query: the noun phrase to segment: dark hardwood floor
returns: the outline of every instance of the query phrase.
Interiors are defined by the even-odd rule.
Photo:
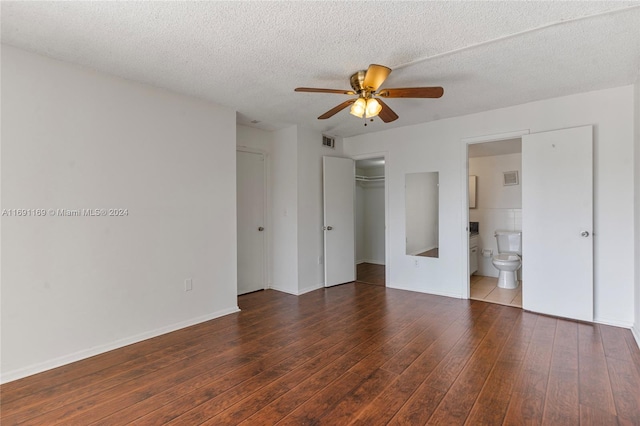
[[[386,281],[385,274],[385,266],[376,264],[368,263],[364,262],[357,265],[356,277],[357,281],[364,283],[382,286],[386,286],[385,281]]]
[[[640,353],[629,330],[541,316],[507,306],[422,294],[357,283],[352,283],[295,296],[269,290],[238,297],[242,311],[1,386],[1,424],[57,425],[157,425],[161,424],[192,425],[304,425],[453,424],[640,425]]]
[[[439,256],[439,248],[435,248],[421,253],[416,254],[416,256],[427,257],[431,257],[438,258]]]

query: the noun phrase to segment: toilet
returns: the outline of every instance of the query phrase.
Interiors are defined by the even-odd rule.
[[[498,254],[492,257],[492,264],[499,270],[498,283],[498,287],[506,289],[514,289],[518,287],[517,272],[521,266],[522,242],[522,233],[519,231],[496,231],[495,236],[497,240]]]

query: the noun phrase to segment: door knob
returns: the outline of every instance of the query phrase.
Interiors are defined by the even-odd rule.
[[[260,226],[258,229],[258,231],[262,232],[263,230],[264,232],[264,227]]]
[[[327,226],[326,225],[325,230],[327,230],[329,231],[333,229],[332,226]]]
[[[582,231],[580,235],[583,237],[588,237],[590,235],[588,231]]]

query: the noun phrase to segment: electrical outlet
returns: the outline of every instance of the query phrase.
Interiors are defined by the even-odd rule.
[[[417,269],[419,267],[419,263],[417,259],[414,259],[414,265]]]
[[[185,283],[184,281],[185,287],[185,291],[191,291],[193,289],[192,280],[192,279],[188,278],[190,279],[185,279]]]

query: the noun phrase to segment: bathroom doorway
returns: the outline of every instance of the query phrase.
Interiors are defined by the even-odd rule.
[[[468,206],[469,228],[469,298],[477,300],[522,308],[522,269],[525,265],[521,255],[522,207],[521,173],[522,169],[522,141],[521,136],[507,139],[487,142],[468,144],[468,163],[469,201]],[[498,237],[502,243],[498,250]],[[519,251],[520,255],[507,254]],[[510,271],[517,267],[515,272]]]
[[[357,281],[373,285],[386,286],[386,275],[385,256],[386,239],[385,164],[385,157],[374,157],[376,158],[357,159],[355,163],[356,173],[355,179],[356,193],[355,197],[356,201],[355,233],[356,251],[356,277]]]

